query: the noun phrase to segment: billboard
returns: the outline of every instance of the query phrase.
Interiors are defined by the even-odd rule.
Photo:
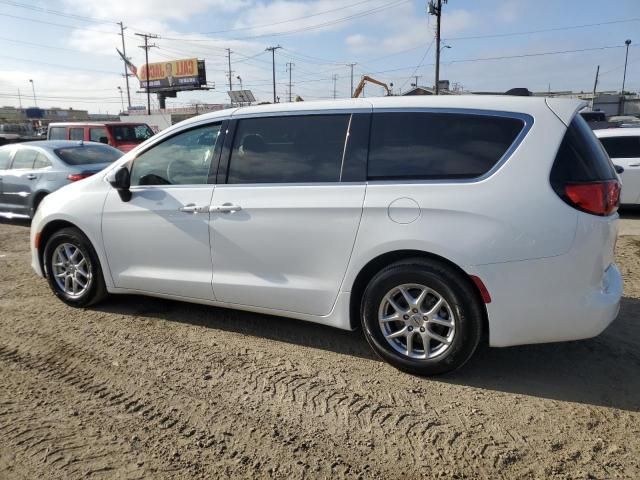
[[[193,88],[197,88],[206,85],[206,80],[204,62],[200,61],[196,58],[172,60],[158,63],[152,63],[140,66],[137,70],[137,75],[140,81],[140,88],[147,88],[147,75],[149,83],[148,87],[150,91],[164,90],[176,90]]]

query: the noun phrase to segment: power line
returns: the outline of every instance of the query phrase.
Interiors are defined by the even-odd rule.
[[[446,37],[446,41],[470,40],[472,39],[493,38],[499,38],[503,37],[527,35],[533,34],[576,29],[616,24],[623,23],[636,22],[640,21],[640,17],[633,18],[586,24],[578,25],[574,25],[544,29],[515,32],[508,33],[488,34],[475,35],[456,37]]]
[[[28,21],[63,28],[86,31],[94,33],[99,33],[111,35],[118,35],[120,34],[114,31],[110,31],[91,29],[73,25],[63,24],[41,20],[27,17],[23,17],[4,13],[0,13],[0,16],[7,17],[15,19]]]
[[[60,68],[71,70],[85,71],[99,73],[115,75],[120,75],[112,71],[108,71],[95,69],[91,69],[72,66],[59,64],[27,59],[14,57],[10,56],[0,55],[0,59],[1,58],[12,60],[20,62],[24,62],[45,65]]]
[[[406,84],[412,77],[416,77],[416,74],[418,70],[422,65],[428,54],[434,43],[436,39],[435,37],[430,43],[427,48],[422,58],[419,63],[415,68],[413,72],[401,86],[399,91],[403,91],[402,90]],[[416,81],[416,88],[417,86],[417,79]]]
[[[199,34],[205,35],[227,33],[237,31],[251,30],[274,26],[306,19],[350,8],[359,5],[372,2],[369,0],[362,0],[362,1],[320,12],[303,16],[266,24],[255,25],[243,27],[239,27],[230,29],[206,32],[202,32]]]
[[[413,0],[397,0],[397,1],[366,11],[322,23],[290,30],[263,34],[258,34],[249,36],[232,38],[228,38],[225,40],[241,40],[288,35],[314,30],[344,22],[353,19],[371,15],[390,8],[393,8],[401,4],[409,2]],[[211,41],[211,39],[194,39],[190,38],[187,40],[194,42],[202,42]],[[163,37],[164,39],[185,41],[186,40],[174,37]]]
[[[104,24],[117,24],[117,22],[102,19],[63,12],[62,11],[25,4],[9,0],[0,0],[0,3],[33,11],[44,13],[48,15],[54,15],[74,19],[90,22]]]

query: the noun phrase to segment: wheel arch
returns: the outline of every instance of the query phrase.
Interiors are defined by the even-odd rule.
[[[76,228],[86,236],[85,232],[75,224],[69,221],[60,219],[56,219],[47,223],[41,231],[38,242],[38,259],[41,270],[46,278],[47,274],[44,259],[44,252],[46,244],[54,233],[65,228]]]
[[[42,190],[38,190],[31,195],[30,206],[30,208],[34,209],[34,213],[37,206],[42,200],[45,197],[51,193],[51,192],[43,189]]]
[[[483,313],[483,336],[488,338],[489,331],[488,314],[486,305],[482,298],[482,294],[478,287],[467,272],[458,265],[450,260],[442,256],[421,250],[405,249],[386,252],[372,259],[362,267],[356,276],[351,287],[349,310],[349,320],[351,329],[354,330],[360,326],[360,312],[362,297],[367,286],[373,277],[383,268],[393,263],[404,260],[413,259],[419,259],[428,260],[445,265],[459,273],[468,283],[474,293]]]

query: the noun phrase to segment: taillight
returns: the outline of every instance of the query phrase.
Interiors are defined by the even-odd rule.
[[[76,181],[81,180],[85,178],[89,177],[94,174],[92,173],[79,173],[75,174],[68,174],[67,179],[73,182]]]
[[[566,199],[574,206],[579,209],[588,213],[602,216],[606,216],[615,212],[619,206],[620,194],[620,183],[616,180],[609,180],[609,181],[585,183],[567,184],[565,188]]]

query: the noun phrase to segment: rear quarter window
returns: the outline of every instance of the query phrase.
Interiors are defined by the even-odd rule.
[[[555,189],[563,189],[565,184],[571,183],[596,182],[615,179],[616,175],[614,167],[602,145],[595,136],[584,119],[580,115],[576,115],[568,127],[555,159],[551,172],[551,182]]]
[[[411,112],[389,112],[387,113],[374,113],[372,121],[368,173],[368,179],[471,179],[479,177],[490,171],[500,160],[509,149],[525,126],[524,120],[509,117],[460,113]]]

